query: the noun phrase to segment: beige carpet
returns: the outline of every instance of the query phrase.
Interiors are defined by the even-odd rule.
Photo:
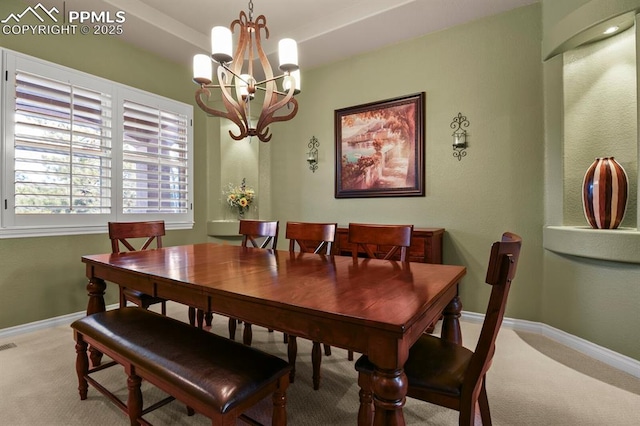
[[[504,327],[498,339],[497,351],[487,381],[487,387],[494,425],[592,425],[631,426],[640,425],[640,380],[538,335],[518,333]],[[17,346],[0,351],[0,426],[34,425],[61,426],[84,425],[127,425],[128,421],[124,414],[90,386],[88,400],[79,401],[74,365],[75,355],[71,330],[67,325],[13,337],[0,342],[0,346],[13,343]],[[323,357],[321,390],[312,391],[310,342],[299,338],[298,374],[288,393],[288,425],[355,425],[358,405],[357,375],[344,350],[334,349],[332,357]],[[408,425],[457,425],[457,412],[409,399],[405,407],[405,418]],[[154,425],[209,425],[211,421],[200,415],[187,417],[182,403],[174,402],[146,416]],[[269,333],[263,327],[254,327],[254,346],[286,359],[286,347],[279,332]],[[126,400],[125,375],[119,366],[101,372],[110,390],[116,390]],[[465,346],[474,347],[480,328],[479,324],[462,323]],[[170,303],[169,314],[186,321],[187,307]],[[147,385],[144,389],[145,404],[161,398],[163,394]],[[215,315],[213,331],[226,336],[226,318]],[[264,421],[269,415],[269,402],[265,401],[252,411]]]

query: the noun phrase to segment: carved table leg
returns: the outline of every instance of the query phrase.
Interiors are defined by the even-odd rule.
[[[376,367],[372,380],[373,390],[373,399],[375,407],[374,426],[404,426],[405,422],[402,409],[406,400],[408,381],[403,369],[391,370],[381,370]]]
[[[87,285],[87,289],[89,298],[87,310],[87,315],[91,315],[98,312],[103,312],[106,310],[104,297],[106,286],[105,281],[99,278],[92,277]],[[95,367],[100,365],[103,354],[97,350],[91,347],[89,350],[90,354],[91,365]]]
[[[462,345],[462,337],[459,320],[462,308],[462,304],[459,297],[455,296],[443,311],[443,320],[441,337],[446,340],[457,344]]]

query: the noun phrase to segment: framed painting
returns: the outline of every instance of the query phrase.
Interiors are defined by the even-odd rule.
[[[391,99],[335,110],[335,140],[336,148],[335,175],[335,198],[393,197],[424,196],[424,148],[425,92]]]

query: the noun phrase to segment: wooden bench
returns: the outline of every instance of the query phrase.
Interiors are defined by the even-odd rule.
[[[238,418],[252,425],[260,424],[241,413],[269,395],[273,395],[272,425],[286,425],[286,390],[289,384],[290,365],[282,359],[167,317],[139,308],[129,307],[94,314],[75,321],[72,325],[76,342],[76,366],[81,400],[86,400],[89,383],[111,400],[129,416],[131,425],[149,424],[142,416],[175,398],[187,405],[189,416],[196,411],[210,418],[213,425],[235,425]],[[100,351],[122,366],[127,374],[128,398],[126,404],[89,375],[110,365],[106,364],[90,369],[87,353],[88,344]],[[140,387],[141,379],[146,380],[168,394],[169,398],[144,409]]]

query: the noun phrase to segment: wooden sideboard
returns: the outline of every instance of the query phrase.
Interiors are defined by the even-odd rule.
[[[412,236],[412,241],[409,253],[409,261],[414,262],[442,264],[442,243],[445,228],[414,228]],[[348,227],[338,227],[336,235],[336,241],[334,245],[334,254],[341,255],[351,255],[351,245],[348,241]]]

